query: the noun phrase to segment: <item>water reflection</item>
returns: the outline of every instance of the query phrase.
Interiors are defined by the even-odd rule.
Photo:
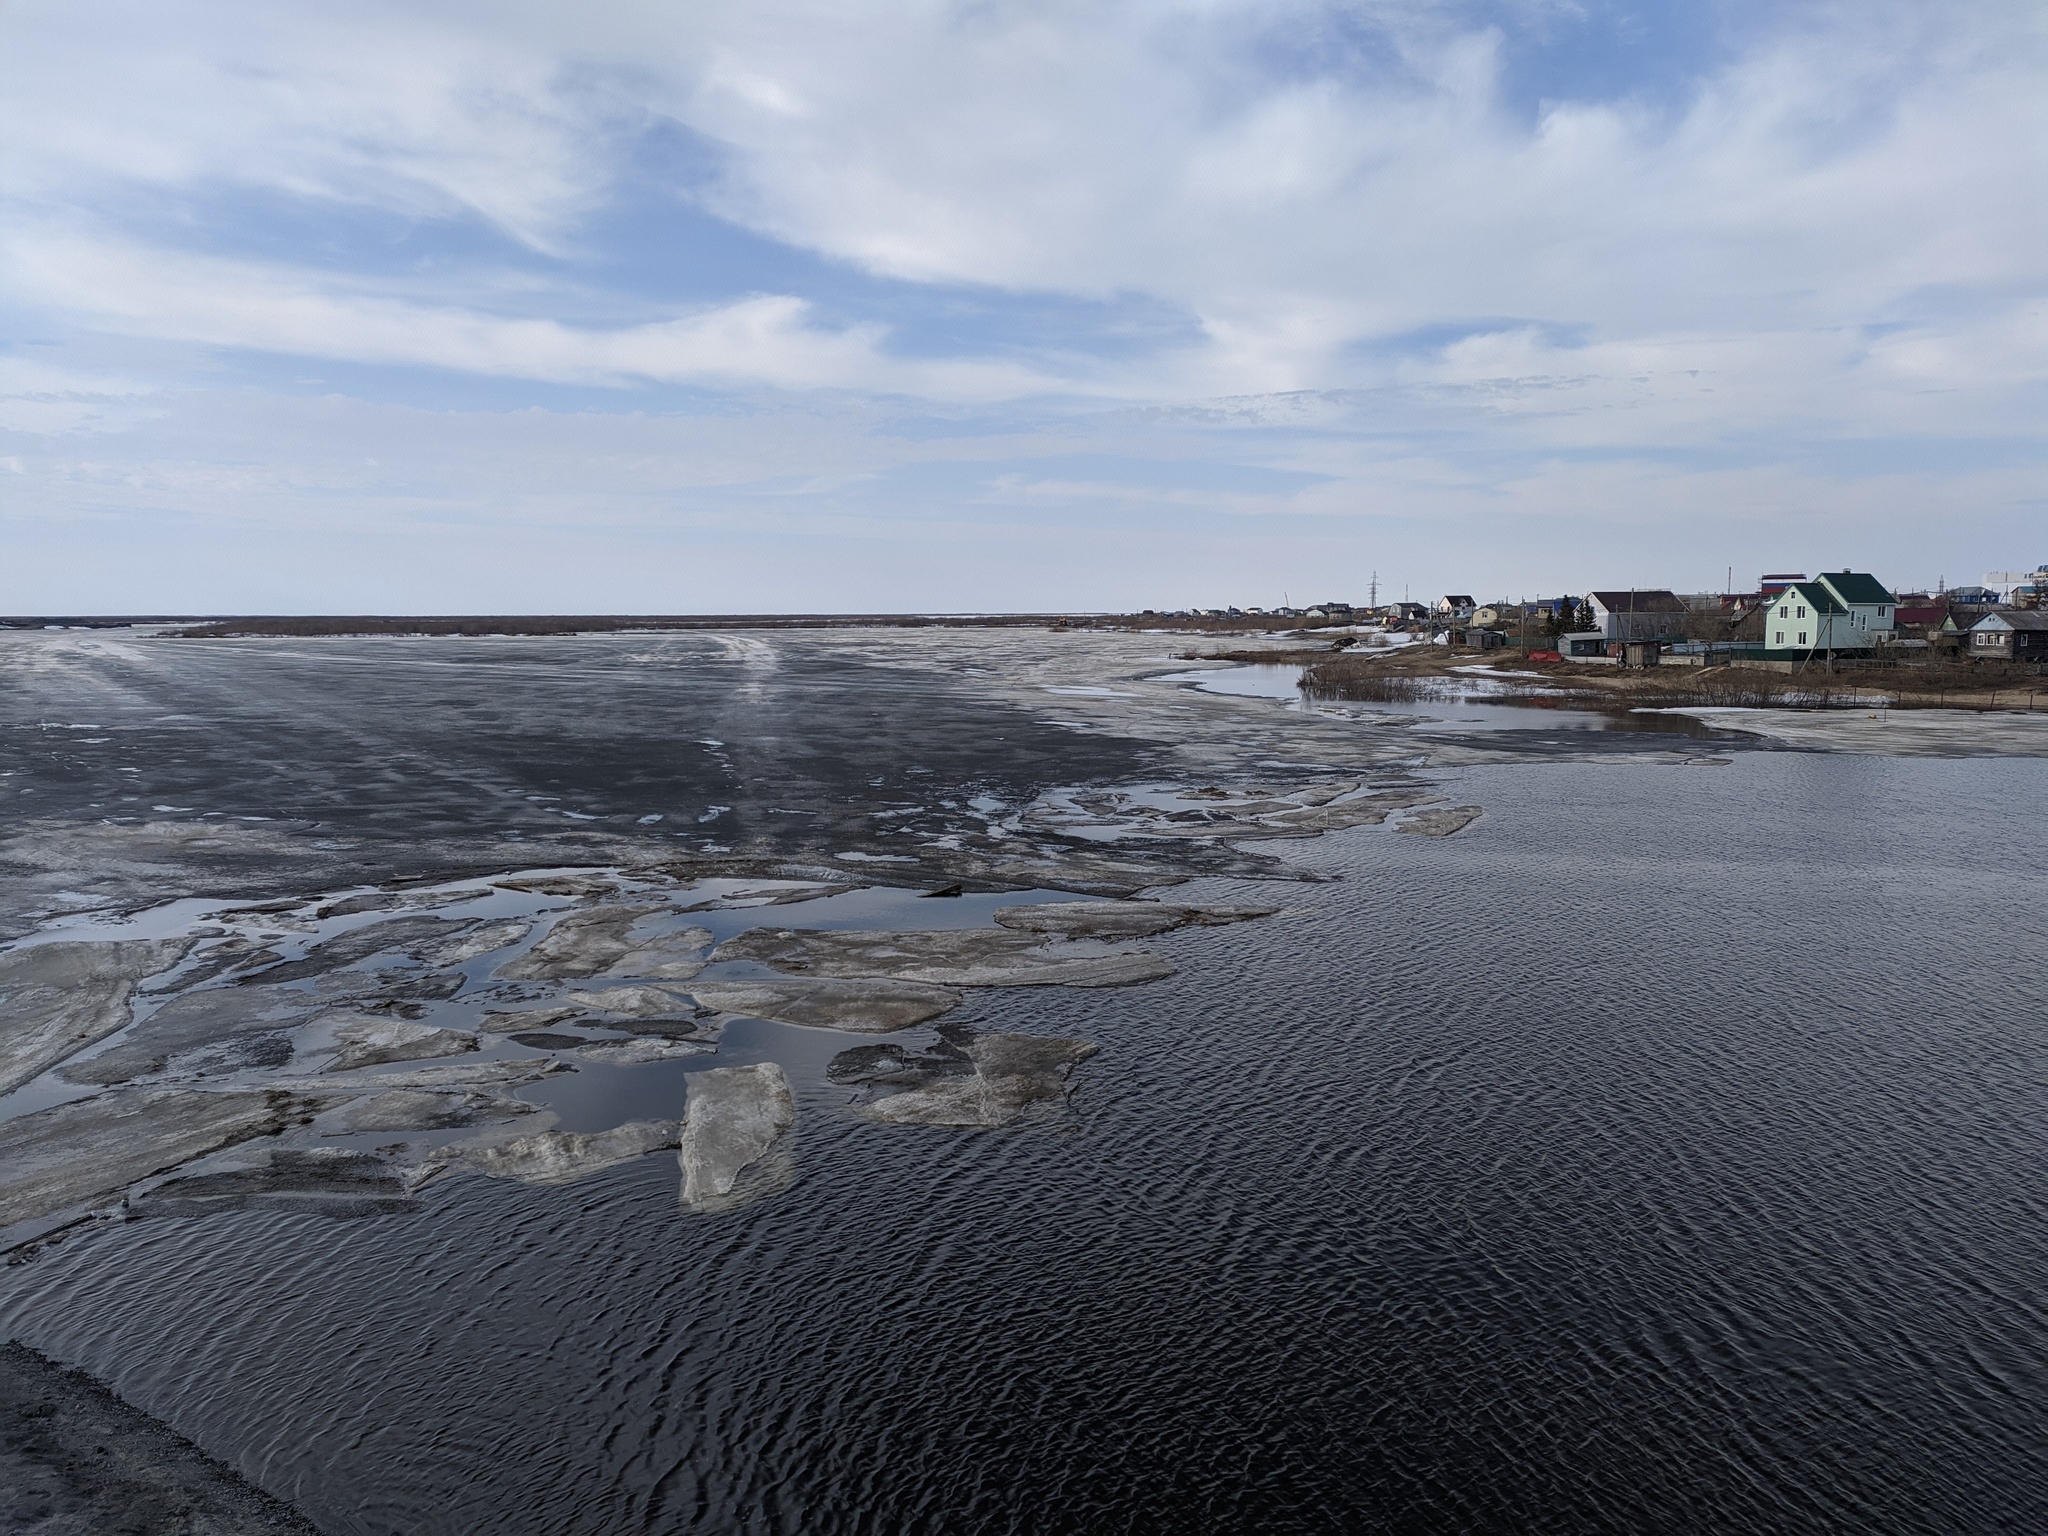
[[[1555,732],[1597,732],[1680,737],[1734,742],[1753,738],[1687,715],[1587,708],[1583,699],[1571,696],[1522,693],[1514,679],[1476,675],[1395,679],[1415,684],[1413,697],[1362,701],[1314,697],[1302,691],[1302,665],[1247,664],[1230,667],[1192,670],[1155,677],[1152,681],[1192,687],[1212,694],[1284,700],[1291,708],[1388,724],[1426,727],[1430,733]]]

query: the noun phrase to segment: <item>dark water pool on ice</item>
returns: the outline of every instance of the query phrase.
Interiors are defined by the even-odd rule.
[[[1300,688],[1303,666],[1255,663],[1161,675],[1152,681],[1176,683],[1213,693],[1284,701],[1294,708],[1370,720],[1411,729],[1420,735],[1486,736],[1489,745],[1523,749],[1584,744],[1573,739],[1585,733],[1605,733],[1619,737],[1670,737],[1755,742],[1750,738],[1700,717],[1664,710],[1586,708],[1583,700],[1562,694],[1520,694],[1510,691],[1514,678],[1481,675],[1395,679],[1413,683],[1417,697],[1365,701],[1346,701],[1307,695]]]
[[[61,1245],[4,1277],[4,1328],[103,1379],[339,1533],[1435,1531],[1977,1532],[2039,1530],[2048,1504],[2048,1034],[2042,1008],[2044,820],[2048,764],[1749,754],[1725,768],[1530,766],[1461,775],[1487,815],[1448,841],[1365,828],[1289,849],[1343,882],[1279,888],[1292,916],[1148,941],[1182,967],[1171,980],[1127,990],[977,993],[969,1021],[1096,1040],[1067,1116],[1023,1131],[984,1134],[855,1124],[814,1065],[800,1064],[799,1179],[769,1202],[719,1217],[679,1212],[674,1157],[662,1154],[558,1190],[466,1179],[429,1187],[423,1213],[350,1221],[258,1212],[130,1223]],[[1276,888],[1208,882],[1204,898],[1254,897]]]

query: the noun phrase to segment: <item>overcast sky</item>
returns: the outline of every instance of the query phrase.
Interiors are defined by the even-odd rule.
[[[192,0],[7,0],[0,21],[0,612],[347,612],[1097,609],[1281,602],[1458,591],[1515,596],[1631,584],[1697,590],[1844,563],[1905,586],[2048,561],[2048,10],[2033,1],[1567,0],[806,4],[759,0],[196,3]]]

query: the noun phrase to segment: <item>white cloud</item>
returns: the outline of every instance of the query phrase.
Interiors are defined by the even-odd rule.
[[[1855,6],[1751,49],[1706,79],[1677,122],[1631,104],[1559,103],[1529,126],[1501,108],[1497,35],[1481,31],[1410,49],[1405,72],[1359,77],[1250,77],[1234,51],[1255,27],[1240,6],[1116,7],[1080,18],[1040,9],[901,7],[881,16],[824,5],[707,8],[722,57],[677,109],[736,156],[718,206],[781,237],[899,275],[1103,294],[1143,290],[1189,304],[1250,364],[1269,351],[1311,385],[1312,333],[1339,340],[1475,315],[1512,314],[1624,328],[1724,323],[1835,323],[1939,282],[2037,281],[2048,220],[2048,56],[2039,22],[2013,6],[1956,6],[1941,25],[1909,25],[1913,10]],[[781,107],[722,85],[737,75],[772,86]]]
[[[351,290],[350,285],[275,266],[180,255],[40,228],[22,232],[0,249],[14,291],[128,334],[374,364],[423,366],[538,380],[594,384],[646,381],[764,385],[793,390],[824,388],[939,395],[959,399],[1011,396],[1045,390],[1048,382],[1007,363],[896,360],[881,354],[874,326],[826,331],[810,325],[808,302],[792,296],[758,296],[657,323],[602,329],[420,304]]]
[[[1683,544],[1703,518],[1754,514],[1760,531],[1848,526],[1916,560],[1925,509],[1968,509],[2005,538],[2030,494],[2027,474],[1971,444],[2039,442],[2048,369],[2048,20],[2004,0],[1793,4],[1653,95],[1591,100],[1562,89],[1533,113],[1511,99],[1515,20],[1410,0],[1161,0],[1152,4],[617,0],[568,9],[531,0],[375,0],[325,13],[231,0],[22,0],[0,11],[0,220],[7,231],[0,291],[19,333],[56,336],[42,375],[0,364],[0,427],[29,437],[12,506],[195,513],[210,498],[287,522],[328,504],[392,527],[419,508],[560,525],[639,517],[650,497],[723,502],[729,520],[811,516],[805,530],[890,527],[905,473],[949,473],[915,515],[922,530],[965,504],[1021,521],[1089,507],[1103,539],[1208,514],[1395,522],[1525,517],[1549,539],[1595,547],[1634,527]],[[743,393],[772,425],[728,450],[737,417],[672,430],[542,414],[463,421],[452,458],[444,417],[288,410],[292,458],[223,429],[222,413],[262,414],[254,395],[183,393],[211,348],[617,389],[678,382]],[[732,285],[701,305],[657,307],[611,274],[690,262],[598,217],[615,200],[692,199],[738,225],[886,282],[872,311],[830,307],[861,278]],[[1194,317],[1190,335],[1106,358],[1053,342],[910,357],[924,284],[1047,296],[1126,299]],[[1171,451],[1330,477],[1300,492],[1215,491],[1027,462],[1070,452],[1145,461]],[[991,443],[889,434],[764,397],[818,391],[989,407]],[[1811,468],[1884,440],[1933,444],[1951,467],[1921,472]],[[718,151],[668,186],[635,155],[666,124]],[[326,234],[341,225],[394,241],[423,228],[449,237],[407,261],[375,262]],[[479,230],[543,253],[519,265]],[[132,367],[66,361],[130,348]],[[558,483],[541,444],[576,467]],[[1499,559],[1536,558],[1504,536]]]
[[[554,246],[572,220],[601,196],[608,180],[598,128],[605,104],[576,90],[562,54],[517,25],[497,27],[455,5],[397,6],[366,0],[343,9],[281,9],[249,0],[209,0],[179,6],[88,0],[79,5],[17,4],[0,13],[7,44],[0,131],[13,145],[0,184],[17,199],[45,205],[91,204],[129,186],[168,192],[257,189],[382,208],[417,217],[473,215],[537,246]]]
[[[151,418],[159,410],[148,400],[157,390],[153,383],[135,378],[62,365],[33,357],[0,355],[0,431],[42,435],[125,430]]]
[[[1072,385],[1181,398],[1362,384],[1352,342],[1496,314],[1582,327],[1602,342],[1723,331],[1821,331],[1904,319],[1931,289],[2041,289],[2048,225],[2048,38],[2037,15],[2004,4],[1868,5],[1801,12],[1705,76],[1676,117],[1632,102],[1554,102],[1531,123],[1502,104],[1502,34],[1405,4],[1358,12],[1387,50],[1378,64],[1260,65],[1270,46],[1318,36],[1326,7],[1197,1],[1153,6],[981,6],[933,1],[851,9],[817,0],[586,7],[571,25],[551,6],[370,5],[327,16],[224,0],[177,10],[107,0],[8,12],[13,196],[59,221],[130,184],[190,193],[243,185],[424,216],[462,213],[557,252],[575,249],[582,217],[613,188],[634,125],[666,114],[726,148],[724,174],[692,192],[747,227],[892,277],[1102,296],[1142,292],[1188,308],[1207,343],[1116,381],[1069,379]],[[280,270],[248,279],[281,343],[336,357],[378,356],[538,377],[679,376],[667,360],[754,352],[756,365],[682,363],[682,372],[840,387],[880,361],[879,334],[798,337],[792,311],[752,301],[725,316],[579,337],[541,323],[388,312],[359,295],[346,319],[283,291],[305,281]],[[1020,370],[904,381],[901,366],[881,388],[1042,389]],[[96,89],[75,89],[88,35]],[[142,325],[101,296],[100,321]]]

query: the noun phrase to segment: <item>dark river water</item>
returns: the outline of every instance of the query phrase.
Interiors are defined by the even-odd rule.
[[[659,1154],[560,1189],[460,1179],[429,1187],[424,1212],[351,1221],[262,1212],[134,1222],[58,1246],[0,1280],[3,1331],[92,1372],[338,1533],[1462,1531],[1977,1532],[2048,1529],[2048,900],[2048,764],[1747,753],[1720,768],[1539,764],[1450,774],[1487,815],[1450,840],[1362,829],[1287,848],[1340,883],[1277,886],[1207,881],[1184,889],[1209,899],[1281,894],[1290,916],[1149,941],[1181,970],[1142,989],[977,992],[969,1022],[1096,1040],[1066,1117],[1018,1132],[976,1133],[855,1123],[819,1069],[840,1038],[763,1025],[714,1060],[774,1054],[800,1088],[799,1179],[775,1199],[718,1217],[680,1212],[674,1157]]]

